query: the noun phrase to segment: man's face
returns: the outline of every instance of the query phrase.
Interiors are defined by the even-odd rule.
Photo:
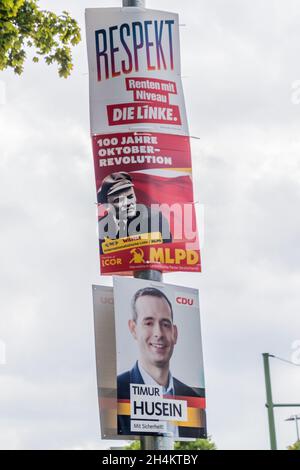
[[[136,309],[138,314],[137,321],[129,320],[129,327],[132,334],[138,343],[140,359],[145,366],[162,368],[168,365],[173,352],[174,347],[177,341],[177,327],[173,325],[170,308],[166,300],[159,297],[149,296],[145,295],[137,299],[136,304]]]
[[[107,196],[107,202],[115,207],[116,215],[120,220],[121,218],[125,219],[134,217],[136,214],[136,198],[135,193],[133,187],[125,189],[114,194]]]

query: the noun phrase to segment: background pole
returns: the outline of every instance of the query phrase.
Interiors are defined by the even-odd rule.
[[[269,429],[271,450],[277,450],[276,433],[275,427],[274,412],[274,406],[272,398],[271,380],[270,376],[269,357],[274,357],[268,353],[263,353],[264,372],[265,376],[266,396],[267,401],[266,405],[268,412]]]
[[[297,443],[300,439],[299,433],[298,420],[300,420],[300,416],[298,415],[292,415],[291,417],[285,420],[286,421],[295,421],[296,427],[297,439]]]

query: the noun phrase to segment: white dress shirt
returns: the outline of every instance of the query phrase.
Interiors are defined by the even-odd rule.
[[[138,361],[138,368],[143,379],[145,385],[148,385],[157,386],[161,387],[143,368]],[[162,386],[163,391],[163,395],[174,395],[174,383],[172,374],[169,371],[169,379],[168,383],[166,387]],[[178,430],[178,426],[173,425],[170,421],[166,421],[167,423],[167,431],[168,433],[172,433],[174,438],[179,436]]]

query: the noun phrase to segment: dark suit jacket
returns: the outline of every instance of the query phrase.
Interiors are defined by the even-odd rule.
[[[126,400],[130,399],[130,384],[144,384],[144,382],[138,367],[137,362],[132,369],[122,374],[117,377],[117,386],[118,400]],[[205,389],[197,389],[198,392],[173,377],[174,387],[174,395],[182,397],[205,397]],[[206,426],[202,428],[184,427],[179,425],[178,429],[179,433],[179,437],[204,438],[206,437]],[[135,435],[136,433],[130,431],[130,416],[118,415],[118,433],[125,435]],[[148,433],[150,434],[157,435],[157,433]]]

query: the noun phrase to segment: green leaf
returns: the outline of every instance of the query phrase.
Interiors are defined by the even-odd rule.
[[[69,13],[64,10],[60,16],[51,11],[41,10],[38,5],[38,0],[0,0],[0,20],[1,24],[0,35],[0,70],[11,67],[18,74],[22,74],[26,55],[25,47],[34,47],[37,55],[44,56],[45,62],[49,65],[55,63],[57,64],[59,76],[66,78],[69,76],[73,68],[71,51],[69,46],[74,46],[80,42],[81,38],[81,34],[80,29],[76,20],[70,17]],[[32,62],[38,62],[39,58],[35,56]]]

